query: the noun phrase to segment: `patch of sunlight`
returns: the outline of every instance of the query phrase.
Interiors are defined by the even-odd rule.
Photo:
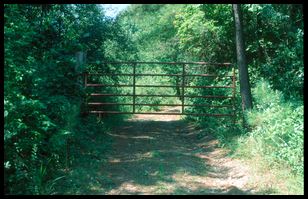
[[[153,158],[153,156],[151,152],[147,152],[145,153],[136,153],[135,156],[138,160],[141,160],[147,158]]]
[[[129,137],[125,135],[122,135],[109,133],[107,134],[114,137],[118,137],[128,139]]]
[[[152,152],[147,152],[142,154],[141,153],[140,157],[147,158],[153,158],[153,156]]]
[[[181,188],[186,190],[186,192],[193,192],[201,188],[207,187],[206,186],[205,182],[200,180],[196,180],[195,177],[191,176],[187,176],[184,178],[185,177],[177,178],[175,182],[178,188]]]
[[[133,155],[133,156],[128,159],[126,158],[127,159],[123,158],[125,159],[115,158],[111,159],[107,162],[111,163],[130,162],[134,162],[146,159],[147,158],[152,158],[154,157],[152,152],[148,152],[144,153],[137,153]]]
[[[156,139],[154,137],[150,136],[131,136],[116,134],[108,133],[110,136],[123,138],[126,139]]]
[[[201,185],[207,184],[206,183],[207,179],[202,176],[194,175],[189,174],[187,171],[183,170],[179,170],[178,172],[172,175],[172,179],[174,180],[176,184],[182,187],[188,188],[191,190],[198,189],[201,183]]]
[[[142,185],[131,182],[124,182],[126,183],[122,183],[118,188],[112,190],[107,194],[113,195],[124,194],[122,193],[128,194],[132,194],[136,193],[141,194],[153,194],[154,191],[155,193],[156,186],[151,185],[151,186]]]
[[[182,116],[180,115],[155,115],[157,114],[153,115],[139,115],[137,114],[132,118],[127,121],[178,121],[182,119]]]
[[[129,138],[140,139],[156,139],[154,137],[148,136],[134,136]]]
[[[117,158],[109,160],[110,163],[117,163],[121,162],[121,160]]]
[[[91,191],[96,192],[102,192],[102,194],[104,194],[103,191],[104,191],[101,186],[95,185],[93,186],[91,186],[90,189]]]
[[[171,183],[161,182],[162,181],[158,182],[156,187],[155,192],[159,194],[170,194],[174,192],[176,187],[175,186],[172,182],[172,185]]]

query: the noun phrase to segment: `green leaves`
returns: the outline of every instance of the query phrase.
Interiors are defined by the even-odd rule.
[[[296,109],[292,103],[287,103],[283,101],[281,92],[278,92],[271,89],[268,83],[263,80],[257,84],[253,91],[254,98],[256,99],[256,109],[248,114],[248,121],[253,129],[250,133],[250,138],[255,140],[257,143],[261,143],[262,147],[255,145],[249,147],[255,147],[255,150],[265,155],[270,162],[274,162],[281,161],[289,164],[294,172],[301,175],[303,174],[303,105],[296,105]]]
[[[303,69],[303,62],[302,51],[303,43],[301,34],[303,30],[303,24],[301,23],[303,16],[301,5],[286,5],[260,4],[243,4],[244,11],[243,14],[244,18],[244,22],[247,21],[244,27],[245,40],[247,48],[247,53],[248,63],[254,63],[250,66],[255,69],[259,74],[270,82],[274,89],[277,89],[283,92],[284,97],[302,97],[303,95],[302,89],[303,85],[303,79],[300,80],[296,74],[300,74]],[[297,19],[298,23],[295,22]],[[253,84],[255,83],[253,79]]]
[[[5,161],[10,163],[10,169],[5,171],[6,177],[5,181],[6,193],[13,194],[37,194],[44,193],[44,184],[48,183],[40,174],[40,166],[44,165],[44,176],[48,174],[48,178],[53,178],[58,169],[64,166],[66,143],[67,138],[75,139],[77,125],[80,118],[80,109],[81,103],[84,99],[85,92],[75,67],[75,53],[80,50],[87,51],[88,58],[103,61],[106,53],[105,46],[107,40],[118,45],[114,52],[120,52],[126,44],[121,43],[127,42],[126,37],[115,22],[107,21],[98,5],[73,5],[69,4],[57,5],[24,5],[11,4],[5,6],[5,36],[5,67],[4,82],[5,94],[4,98],[5,108],[4,114],[5,120],[4,134],[5,146]],[[48,161],[52,161],[53,165],[44,164]],[[50,181],[49,188],[53,187],[54,183]],[[100,67],[93,67],[96,72]],[[84,127],[86,133],[90,130]],[[92,128],[90,133],[95,132]]]

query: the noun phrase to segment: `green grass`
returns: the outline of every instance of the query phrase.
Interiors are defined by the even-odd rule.
[[[253,90],[254,104],[254,110],[245,113],[249,128],[245,129],[237,128],[242,132],[238,134],[234,131],[231,135],[237,134],[237,136],[229,136],[230,139],[222,140],[226,147],[230,148],[233,156],[239,158],[246,160],[253,169],[257,175],[268,176],[263,180],[259,181],[260,194],[270,192],[273,194],[303,194],[303,110],[303,106],[299,101],[293,102],[284,100],[281,93],[270,88],[269,84],[262,79]],[[267,191],[269,187],[271,191]]]

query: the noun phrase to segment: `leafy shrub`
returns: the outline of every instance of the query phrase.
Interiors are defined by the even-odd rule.
[[[287,163],[295,173],[303,174],[303,104],[301,105],[289,102],[288,103],[283,101],[282,92],[274,91],[266,81],[261,80],[253,90],[253,95],[255,99],[255,109],[251,111],[247,114],[248,120],[248,124],[253,128],[249,135],[250,140],[254,140],[253,145],[250,145],[253,151],[262,154],[270,163],[281,162]]]
[[[79,130],[78,122],[80,118],[80,109],[85,93],[83,86],[79,80],[79,71],[75,67],[75,52],[80,50],[88,49],[88,57],[102,58],[104,53],[99,49],[106,39],[113,39],[112,34],[102,37],[103,33],[108,32],[101,9],[96,5],[29,5],[5,4],[4,26],[5,32],[4,38],[5,42],[4,105],[5,109],[4,114],[5,121],[4,130],[4,185],[6,194],[52,194],[54,183],[63,178],[58,174],[60,169],[67,165],[66,157],[67,141],[80,138],[76,134]],[[85,40],[80,39],[86,30],[91,32],[91,39]],[[85,123],[84,127],[86,132],[92,130]],[[91,24],[88,20],[96,22]]]

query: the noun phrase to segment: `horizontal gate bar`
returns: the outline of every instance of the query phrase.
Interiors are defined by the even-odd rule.
[[[133,85],[120,85],[122,84],[116,85],[102,84],[88,84],[85,86],[90,87],[133,87]]]
[[[234,77],[231,75],[227,75],[223,76],[219,75],[205,74],[184,74],[186,75],[178,74],[134,74],[136,75],[132,74],[111,74],[95,73],[90,73],[86,75],[91,76],[176,76],[180,77],[185,76],[190,76],[199,77],[197,76],[204,77]]]
[[[186,96],[186,95],[183,97],[194,98],[233,98],[233,96]]]
[[[128,96],[145,97],[183,97],[182,95],[146,95],[138,94],[140,95],[126,94],[103,94],[97,93],[93,93],[89,95],[92,96]],[[192,98],[233,98],[233,96],[190,96],[184,95],[184,97]]]
[[[204,74],[186,74],[183,76],[194,76],[198,77],[196,76],[207,77],[234,77],[231,75],[227,75],[221,76],[223,75],[218,75]]]
[[[185,86],[183,87],[190,88],[233,88],[233,86]]]
[[[212,65],[225,66],[229,66],[232,64],[230,63],[218,63],[202,62],[145,62],[131,61],[133,62],[127,61],[121,61],[115,62],[109,61],[111,62],[98,62],[100,63],[94,62],[87,62],[90,64],[171,64],[175,65],[182,64],[188,64],[205,65]]]
[[[187,115],[204,116],[214,116],[218,117],[229,116],[235,116],[232,114],[205,114],[189,113],[171,113],[161,112],[163,113],[155,112],[134,112],[136,113],[130,112],[125,112],[109,111],[89,111],[89,113],[93,113],[98,114],[96,113],[107,114],[148,114],[165,115]]]
[[[88,105],[100,106],[101,105],[125,105],[130,106],[128,105],[133,105],[132,103],[105,103],[93,102],[89,102]],[[223,107],[234,107],[231,105],[215,105],[199,104],[191,104],[187,105],[183,105],[186,106],[195,106],[210,107],[214,107],[218,108]],[[134,105],[138,106],[182,106],[182,104],[137,104],[137,103]]]
[[[133,85],[118,85],[102,84],[88,84],[85,86],[90,87],[133,87]],[[186,88],[235,88],[232,86],[183,86]],[[135,85],[135,87],[169,87],[171,88],[176,87],[180,87],[182,86],[166,85]]]

